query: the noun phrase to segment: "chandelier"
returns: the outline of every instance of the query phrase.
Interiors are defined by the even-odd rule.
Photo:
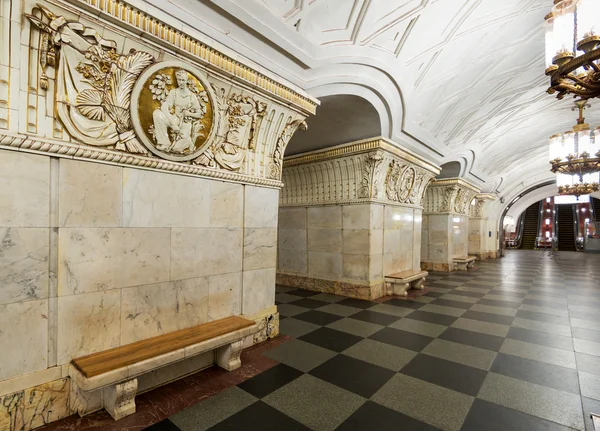
[[[550,136],[549,156],[552,172],[557,174],[557,184],[560,195],[573,195],[578,196],[591,193],[599,190],[600,184],[600,126],[592,132],[584,117],[584,109],[589,106],[584,99],[575,102],[580,115],[576,124],[573,129],[562,134]]]
[[[558,99],[562,99],[566,94],[571,94],[580,99],[588,99],[600,96],[600,0],[554,0],[554,5],[551,12],[546,17],[546,75],[550,77],[551,83],[548,93],[552,94],[557,93]]]

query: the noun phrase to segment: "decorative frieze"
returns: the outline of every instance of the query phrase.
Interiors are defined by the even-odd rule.
[[[284,184],[280,200],[281,206],[323,205],[368,202],[379,202],[414,207],[421,207],[425,191],[429,183],[439,172],[439,168],[416,155],[401,149],[392,142],[384,138],[380,137],[342,145],[326,150],[321,150],[290,157],[285,159],[282,180]]]
[[[473,199],[480,191],[477,187],[460,178],[434,180],[427,189],[424,204],[424,214],[450,214],[469,215],[471,208]]]

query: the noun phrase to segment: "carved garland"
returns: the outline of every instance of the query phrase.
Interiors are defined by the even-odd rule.
[[[285,149],[294,133],[299,129],[305,131],[308,127],[305,121],[301,120],[294,120],[287,124],[278,138],[276,144],[272,157],[272,162],[269,168],[269,178],[274,179],[280,179],[282,174],[283,164],[283,158]]]
[[[379,166],[383,160],[383,156],[376,154],[370,154],[365,156],[360,187],[358,193],[358,198],[370,198],[378,195],[378,186],[377,182]]]

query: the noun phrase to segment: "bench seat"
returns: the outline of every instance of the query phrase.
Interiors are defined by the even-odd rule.
[[[424,286],[423,285],[429,272],[421,270],[408,270],[410,271],[405,271],[388,275],[385,277],[386,289],[386,295],[395,295],[406,296],[408,295],[407,290],[412,287],[412,288],[422,290]]]
[[[457,269],[460,271],[467,271],[467,269],[473,267],[475,262],[476,258],[475,256],[460,256],[462,257],[457,257],[453,258],[453,261],[455,265],[455,269]]]
[[[69,374],[75,387],[75,406],[81,416],[104,407],[116,421],[135,412],[135,397],[137,390],[137,377],[157,369],[215,349],[215,361],[217,365],[229,371],[241,367],[240,355],[243,347],[243,339],[259,331],[255,322],[238,316],[233,316],[165,334],[104,351],[73,359],[69,367]]]

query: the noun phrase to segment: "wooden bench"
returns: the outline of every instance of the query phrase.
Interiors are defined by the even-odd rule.
[[[229,371],[239,368],[241,364],[240,357],[245,337],[252,335],[259,330],[255,322],[238,316],[233,316],[204,324],[158,336],[104,351],[73,359],[69,367],[69,374],[72,380],[72,402],[81,416],[100,409],[104,407],[114,419],[118,420],[135,412],[135,397],[138,385],[137,377],[157,369],[215,349],[215,361],[217,365]]]
[[[455,265],[455,269],[459,270],[460,271],[467,271],[467,269],[473,267],[475,262],[476,258],[475,256],[465,256],[461,257],[457,257],[453,258],[453,261]]]
[[[408,296],[407,290],[412,287],[412,288],[421,290],[429,272],[420,270],[416,271],[410,270],[389,275],[385,277],[386,289],[386,295],[393,295]]]

